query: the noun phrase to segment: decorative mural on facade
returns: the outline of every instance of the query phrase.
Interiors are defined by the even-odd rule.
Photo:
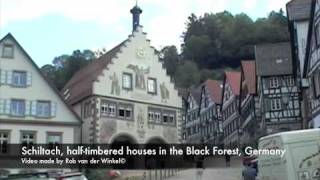
[[[177,133],[176,129],[170,128],[164,128],[163,131],[163,137],[170,142],[176,142],[177,140],[177,136],[176,132]]]
[[[120,90],[119,81],[117,76],[115,72],[114,73],[111,77],[110,75],[110,80],[112,81],[111,86],[111,94],[116,95],[120,95]]]
[[[164,82],[163,81],[160,85],[160,90],[162,102],[167,102],[167,101],[170,97],[170,93]]]
[[[106,143],[108,143],[109,139],[113,136],[112,135],[116,133],[117,125],[116,121],[114,120],[106,120],[105,122],[104,120],[101,126],[100,132],[101,132],[100,136],[101,142]]]
[[[144,138],[145,136],[146,131],[145,130],[145,117],[143,111],[142,107],[141,109],[140,107],[138,112],[137,119],[137,131],[138,135],[140,138]]]
[[[135,87],[138,89],[144,90],[146,89],[146,85],[145,74],[149,74],[150,70],[150,67],[145,68],[140,66],[140,67],[137,65],[134,65],[130,64],[126,67],[129,69],[133,70],[135,73]]]

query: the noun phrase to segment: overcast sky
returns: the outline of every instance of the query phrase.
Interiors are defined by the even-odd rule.
[[[41,66],[45,64],[51,63],[54,57],[64,54],[71,54],[73,50],[80,49],[90,49],[94,50],[104,47],[108,49],[126,39],[131,32],[131,15],[128,11],[135,5],[135,0],[0,0],[0,38],[11,32],[38,65]],[[188,16],[193,13],[199,16],[206,12],[219,12],[227,10],[234,14],[244,12],[254,19],[261,17],[266,17],[269,12],[273,10],[278,11],[281,7],[285,12],[285,4],[290,0],[139,0],[139,5],[143,10],[140,24],[144,27],[144,31],[147,33],[152,45],[159,49],[164,46],[169,45],[176,45],[179,49],[181,42],[181,35],[185,28],[185,24]]]

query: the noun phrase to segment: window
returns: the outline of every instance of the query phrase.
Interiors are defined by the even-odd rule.
[[[62,133],[56,132],[48,132],[47,135],[47,142],[50,146],[50,144],[53,145],[62,144]]]
[[[133,106],[128,104],[120,104],[118,110],[118,116],[121,118],[128,119],[132,119],[133,115]]]
[[[25,114],[25,101],[23,100],[12,100],[11,103],[11,115],[16,116],[24,116]]]
[[[123,88],[128,90],[132,90],[132,75],[129,73],[123,73],[122,80],[122,84]]]
[[[5,58],[13,58],[14,53],[13,52],[14,46],[9,44],[4,44],[3,47],[2,57]]]
[[[148,93],[152,94],[156,94],[157,92],[157,86],[156,79],[152,78],[148,78],[147,85],[148,83]]]
[[[149,122],[160,123],[161,123],[161,109],[153,108],[148,108],[148,118]],[[190,118],[190,114],[188,117]]]
[[[281,108],[281,100],[279,99],[271,99],[271,110],[280,110]]]
[[[287,80],[286,84],[288,85],[286,86],[294,86],[294,82],[295,84],[294,79],[295,78],[289,77],[285,80]]]
[[[27,84],[27,73],[23,71],[13,71],[12,76],[12,85],[15,86],[25,87]]]
[[[37,101],[36,114],[39,117],[50,117],[50,102],[48,101]]]
[[[277,88],[279,85],[278,79],[276,78],[270,78],[269,81],[270,88]]]
[[[104,101],[102,101],[101,106],[101,114],[104,116],[115,117],[116,115],[116,103],[112,102]]]
[[[21,132],[21,144],[24,145],[32,145],[36,143],[36,133],[34,132]]]
[[[168,123],[169,115],[167,114],[163,114],[163,123],[166,124]]]
[[[164,113],[163,111],[162,118],[162,123],[164,124],[168,124],[172,125],[175,124],[175,112],[173,111],[165,111]]]
[[[3,154],[8,152],[9,136],[9,132],[0,132],[0,154]]]

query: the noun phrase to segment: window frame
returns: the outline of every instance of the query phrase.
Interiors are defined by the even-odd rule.
[[[128,120],[133,120],[134,118],[134,106],[133,104],[119,103],[118,102],[117,111],[117,116],[119,119]],[[127,113],[128,109],[132,110],[130,111],[131,113],[129,118],[126,113]],[[120,116],[120,110],[123,110],[123,116]]]
[[[279,79],[275,77],[270,77],[269,80],[269,87],[272,88],[278,88],[279,86]]]
[[[101,116],[105,117],[109,117],[116,118],[117,116],[117,103],[113,101],[105,100],[101,100],[100,108],[100,112]],[[107,105],[105,106],[106,110],[104,113],[102,110],[103,105]],[[111,109],[114,109],[113,113],[112,111],[111,113]],[[113,107],[115,108],[112,108]]]
[[[3,139],[1,137],[0,140],[0,154],[6,154],[10,152],[8,144],[9,146],[11,139],[11,130],[0,130],[0,135],[3,134],[7,133],[5,134],[7,134],[7,139],[6,137],[7,141],[7,145],[6,143],[7,148],[6,146],[7,151],[6,152],[2,152],[3,150],[2,146],[3,142],[2,143]]]
[[[23,137],[24,133],[34,134],[33,135],[33,140],[34,138],[32,145],[36,144],[37,142],[37,131],[24,130],[20,130],[20,144],[24,145],[23,144]],[[30,143],[27,143],[27,145],[30,145]]]
[[[26,115],[26,110],[25,112],[26,108],[26,101],[23,99],[11,99],[10,104],[10,116],[19,117],[25,117]],[[13,103],[14,101],[19,102],[17,101],[23,102],[23,113],[21,114],[14,114],[13,111],[14,113],[13,108]]]
[[[14,57],[14,45],[12,44],[3,44],[2,51],[2,56],[0,57],[8,59],[13,59]],[[9,55],[5,55],[5,48],[11,48],[12,49],[12,53]]]
[[[133,90],[133,77],[131,73],[123,72],[122,75],[122,88],[125,90]],[[125,84],[124,78],[125,76],[130,77],[130,87],[126,87]]]
[[[156,95],[157,93],[157,79],[156,78],[148,77],[147,82],[147,90],[148,94]],[[154,90],[155,91],[150,91],[149,86],[149,81],[153,81],[154,83],[154,88],[153,86]]]
[[[53,132],[49,131],[47,132],[46,133],[46,143],[49,144],[50,144],[49,141],[49,137],[52,136],[60,136],[60,142],[58,143],[52,143],[53,145],[62,144],[63,142],[63,132]]]
[[[282,109],[282,104],[281,99],[277,98],[272,98],[270,101],[270,110],[275,111],[283,110]]]
[[[16,87],[27,87],[28,76],[26,71],[20,70],[13,70],[12,73],[12,77],[11,86]],[[14,80],[15,74],[19,74],[20,75],[19,78],[20,83],[21,83],[22,80],[21,80],[23,76],[21,76],[23,73],[25,81],[24,84],[20,84],[19,83],[16,84]]]
[[[36,103],[36,115],[37,117],[46,118],[50,118],[51,116],[51,107],[52,109],[51,105],[51,101],[47,100],[37,100]],[[40,114],[38,113],[39,109],[39,104],[40,104],[42,103],[47,103],[48,105],[49,110],[47,115]],[[42,109],[43,111],[43,108]]]

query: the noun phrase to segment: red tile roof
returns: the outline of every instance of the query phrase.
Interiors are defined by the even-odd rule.
[[[207,80],[204,84],[208,90],[210,94],[212,100],[217,104],[221,104],[222,98],[222,83],[221,81],[213,80],[209,80],[211,79]]]
[[[256,70],[255,61],[251,61],[253,60],[249,61],[242,61],[241,64],[242,71],[244,76],[244,80],[248,87],[248,90],[250,94],[256,94]]]
[[[105,69],[108,65],[108,64],[112,63],[111,61],[116,55],[127,40],[126,40],[121,43],[106,53],[104,54],[99,58],[93,61],[85,67],[75,73],[65,86],[62,91],[62,93],[68,89],[70,93],[70,97],[66,100],[68,103],[73,104],[82,99],[90,95],[92,95],[93,81],[97,80],[98,75],[102,73],[103,69]]]
[[[230,71],[226,71],[225,74],[226,82],[228,82],[230,84],[232,92],[236,95],[240,95],[240,88],[241,74],[240,72]]]

